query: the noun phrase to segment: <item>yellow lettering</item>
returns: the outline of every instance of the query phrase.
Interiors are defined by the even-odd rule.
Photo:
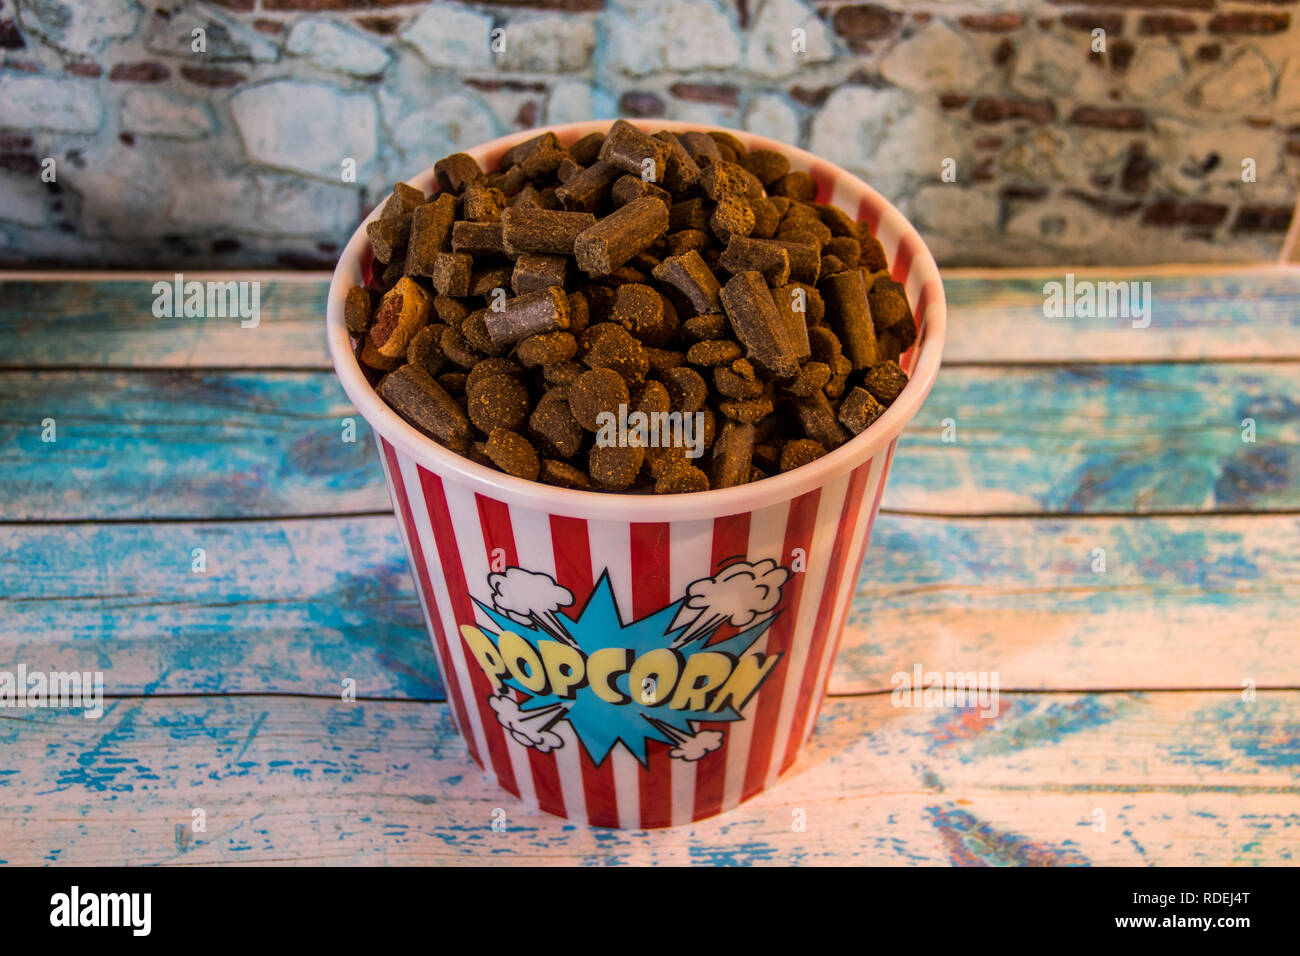
[[[462,625],[460,631],[467,645],[493,686],[495,692],[500,693],[503,687],[500,677],[508,672],[505,663],[490,639],[477,627],[470,625]]]
[[[733,659],[728,655],[717,652],[699,652],[688,657],[675,693],[669,705],[672,710],[703,710],[706,706],[707,695],[725,682],[732,671]]]
[[[535,650],[526,640],[510,631],[503,631],[498,638],[498,645],[506,666],[513,677],[529,691],[534,694],[544,694],[547,688],[547,677],[542,661]]]
[[[614,686],[613,678],[626,672],[632,665],[633,653],[630,649],[620,648],[601,648],[588,655],[587,664],[587,671],[592,691],[603,700],[613,704],[626,704],[632,699]]]
[[[555,641],[544,640],[539,642],[538,647],[553,695],[563,698],[573,698],[577,689],[584,684],[586,668],[581,653],[569,645]]]
[[[666,702],[677,680],[681,667],[681,662],[678,653],[668,648],[660,648],[646,653],[637,658],[629,673],[629,689],[639,702],[647,706],[659,706]]]
[[[729,679],[718,691],[709,709],[710,712],[719,712],[731,700],[736,700],[735,709],[738,712],[742,710],[777,663],[782,655],[778,654],[769,656],[757,652],[743,656],[737,663]]]

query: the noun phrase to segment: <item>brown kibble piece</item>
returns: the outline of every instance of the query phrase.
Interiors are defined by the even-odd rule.
[[[642,251],[668,230],[668,208],[657,199],[647,197],[634,200],[598,221],[578,235],[574,242],[574,255],[579,267],[591,276],[607,275],[620,267],[637,253]]]
[[[524,438],[515,432],[502,428],[496,428],[490,434],[484,452],[498,468],[509,475],[531,481],[537,479],[540,468],[540,460],[535,448]]]
[[[503,256],[506,252],[503,242],[503,229],[501,221],[482,223],[459,220],[453,223],[451,237],[452,250],[478,256]]]
[[[412,337],[405,353],[407,361],[419,367],[432,376],[438,374],[445,365],[447,360],[441,349],[440,340],[446,326],[440,324],[426,325]]]
[[[656,198],[668,205],[672,202],[672,195],[666,190],[652,183],[644,181],[638,176],[627,174],[617,179],[611,187],[610,194],[613,204],[617,208],[625,205],[639,198]]]
[[[653,271],[654,278],[676,289],[698,314],[721,312],[720,287],[715,276],[697,252],[692,250],[663,260]]]
[[[489,356],[503,356],[509,351],[509,345],[495,343],[492,339],[486,324],[487,309],[479,309],[470,314],[460,326],[460,332],[466,342],[471,349]]]
[[[864,388],[854,387],[843,399],[838,410],[838,420],[855,435],[859,434],[869,426],[883,414],[886,409]]]
[[[543,378],[549,385],[570,385],[582,374],[588,370],[585,365],[575,361],[568,361],[555,365],[543,366]]]
[[[599,429],[600,423],[597,419],[601,413],[610,413],[617,417],[620,404],[626,406],[629,400],[627,384],[621,375],[609,368],[596,368],[583,373],[569,387],[567,398],[570,409],[576,421],[585,429],[593,432]]]
[[[725,316],[720,314],[698,315],[683,323],[682,328],[687,335],[698,341],[723,338],[729,330],[730,326]]]
[[[616,445],[604,446],[597,444],[590,449],[588,456],[588,469],[591,479],[608,490],[624,490],[634,482],[645,459],[645,448],[638,446],[620,446]]]
[[[405,215],[373,220],[366,225],[366,231],[376,258],[389,263],[402,258],[409,239],[413,216],[409,213]]]
[[[816,393],[810,397],[794,399],[793,404],[798,418],[806,436],[828,448],[834,448],[843,443],[849,436],[836,419],[835,414],[824,394]]]
[[[511,286],[517,296],[554,286],[564,290],[568,269],[568,260],[566,256],[525,253],[517,256],[511,278]]]
[[[720,339],[697,342],[690,346],[686,354],[686,359],[690,364],[708,367],[726,365],[743,355],[741,344],[729,339]]]
[[[698,131],[691,131],[679,134],[679,139],[685,149],[697,163],[701,167],[722,158],[717,142],[713,137],[706,133]]]
[[[632,398],[632,406],[635,410],[644,412],[648,414],[669,412],[672,407],[670,395],[665,385],[659,381],[649,380],[640,385]]]
[[[543,454],[558,458],[570,458],[580,450],[583,439],[583,430],[575,418],[568,404],[567,391],[562,387],[548,390],[538,402],[529,419],[529,435]]]
[[[752,399],[727,399],[718,403],[718,409],[727,418],[753,425],[774,411],[774,405],[773,400],[764,394]]]
[[[716,203],[720,203],[727,199],[741,199],[747,197],[750,185],[742,166],[734,162],[716,161],[709,164],[703,169],[699,179],[699,185],[707,197]]]
[[[822,247],[822,257],[832,256],[838,259],[847,267],[856,268],[861,257],[861,248],[858,240],[854,237],[841,235],[833,238]]]
[[[761,240],[750,239],[742,236],[732,236],[719,259],[719,265],[733,274],[748,271],[759,271],[770,286],[781,287],[788,283],[790,272],[789,252],[782,246]]]
[[[462,195],[463,209],[465,218],[472,221],[484,222],[497,221],[506,205],[506,198],[502,190],[479,184],[469,186]]]
[[[406,364],[389,374],[380,382],[378,393],[400,416],[426,435],[432,437],[454,451],[464,453],[468,445],[469,435],[469,421],[457,403],[445,389],[432,379],[426,371],[411,364]]]
[[[717,203],[709,219],[709,227],[712,232],[721,242],[726,243],[735,237],[747,237],[753,229],[755,222],[754,210],[744,197],[735,198],[727,197]]]
[[[710,486],[709,478],[703,471],[694,466],[677,463],[670,466],[662,472],[656,481],[654,489],[655,494],[670,494],[706,491]]]
[[[369,368],[380,371],[391,371],[402,365],[404,361],[403,356],[386,356],[378,351],[370,337],[366,336],[362,344],[358,357],[361,362]]]
[[[663,297],[658,291],[647,285],[636,283],[628,283],[616,287],[609,317],[610,321],[621,325],[643,344],[657,345],[667,342],[677,330],[676,313],[670,313]]]
[[[511,375],[500,374],[487,376],[466,383],[467,413],[471,422],[484,433],[490,433],[495,429],[518,429],[526,419],[529,411],[529,398],[527,390],[519,380]]]
[[[753,365],[778,380],[791,377],[799,370],[794,348],[789,340],[788,329],[773,300],[769,290],[761,275],[756,272],[742,272],[733,276],[723,288],[721,296],[726,313],[737,338],[746,350],[746,356]]]
[[[441,349],[450,361],[463,369],[469,369],[484,357],[484,354],[473,349],[465,339],[460,329],[454,326],[448,326],[442,334],[440,342]]]
[[[494,346],[508,346],[529,336],[551,331],[568,329],[569,323],[569,300],[561,288],[547,287],[506,301],[504,308],[500,311],[489,310],[485,318],[488,333]]]
[[[713,368],[713,379],[715,388],[718,393],[729,398],[742,400],[753,399],[763,394],[764,389],[763,385],[752,378],[747,379],[739,375],[730,368],[723,366]]]
[[[660,376],[668,393],[671,409],[685,413],[692,413],[701,409],[704,404],[708,391],[707,384],[697,371],[685,367],[680,367],[663,371]]]
[[[869,272],[876,272],[888,268],[887,257],[879,240],[867,233],[864,225],[860,240],[862,252],[860,263]]]
[[[795,378],[783,384],[782,389],[788,394],[800,397],[807,397],[823,389],[831,378],[831,369],[828,364],[816,361],[810,361],[803,364]]]
[[[907,373],[903,371],[896,361],[882,361],[872,366],[867,372],[861,385],[869,392],[884,406],[892,405],[909,381]]]
[[[549,459],[542,459],[539,474],[539,480],[549,485],[576,490],[590,490],[592,486],[589,477],[581,470],[566,462]]]
[[[844,353],[856,369],[868,368],[878,360],[877,345],[868,304],[864,276],[860,268],[832,276],[823,281],[820,286],[826,305],[827,321],[841,342]]]
[[[766,149],[758,149],[748,152],[741,160],[741,166],[757,177],[765,188],[770,186],[790,171],[790,163],[788,157],[781,153]]]
[[[909,305],[904,295],[891,289],[883,289],[877,292],[874,286],[868,297],[868,304],[873,324],[877,332],[890,331],[901,323],[913,321]]]
[[[370,291],[365,286],[355,286],[349,289],[345,301],[344,311],[345,323],[350,333],[356,336],[364,335],[369,325],[372,315],[372,304]]]
[[[460,152],[451,155],[435,163],[435,176],[440,190],[457,194],[461,193],[466,186],[483,178],[483,172],[477,161],[466,153]]]
[[[699,181],[702,170],[673,133],[665,130],[655,133],[653,138],[667,145],[666,165],[662,184],[670,193],[681,194],[689,192]]]
[[[409,276],[432,276],[434,262],[439,253],[451,247],[451,224],[456,218],[456,200],[447,194],[439,194],[417,209],[411,218],[411,238],[407,244],[406,262],[403,268]]]
[[[472,256],[462,253],[438,253],[433,264],[431,279],[435,288],[440,295],[455,297],[462,297],[469,294],[470,281],[473,264]]]
[[[578,350],[578,344],[575,338],[569,331],[554,331],[530,336],[519,342],[515,353],[521,363],[527,367],[548,366],[555,366],[565,363],[574,358]]]
[[[796,439],[786,443],[781,450],[779,465],[781,471],[786,472],[798,467],[809,463],[825,455],[828,451],[823,445],[816,441],[809,439]]]
[[[507,252],[516,256],[524,252],[539,252],[546,255],[573,255],[573,241],[586,230],[595,224],[595,217],[588,212],[566,212],[559,209],[539,209],[523,206],[513,206],[502,213],[502,240]]]
[[[791,199],[806,202],[812,202],[817,197],[817,184],[808,173],[803,171],[792,171],[772,183],[769,191],[774,195],[787,197]]]
[[[713,446],[710,467],[710,485],[715,488],[731,487],[745,483],[749,478],[754,448],[756,431],[754,425],[728,420],[720,428]]]
[[[453,395],[464,396],[468,375],[462,371],[445,371],[437,376],[436,381],[448,392]]]
[[[608,322],[590,326],[580,339],[581,361],[592,369],[604,368],[616,371],[630,385],[644,380],[649,368],[644,346],[619,324]]]
[[[425,194],[419,189],[404,183],[396,183],[381,210],[379,218],[389,218],[412,213],[426,201]]]
[[[465,387],[466,391],[476,382],[493,375],[506,375],[517,378],[523,377],[524,369],[512,359],[498,356],[492,356],[480,360],[466,375]]]
[[[603,142],[598,155],[599,159],[646,180],[661,184],[664,180],[669,152],[668,145],[655,139],[624,120],[618,120],[612,125]]]
[[[597,157],[606,135],[601,132],[593,132],[581,138],[569,147],[569,152],[575,162],[583,166],[590,165]]]
[[[435,296],[433,302],[434,313],[440,321],[449,325],[459,326],[469,314],[470,310],[465,304],[458,299],[445,296]]]
[[[380,353],[390,358],[403,357],[412,335],[425,325],[430,314],[432,305],[427,292],[413,280],[403,277],[383,296],[375,315],[375,319],[370,331],[370,339]]]
[[[582,169],[556,190],[556,195],[565,210],[592,213],[598,212],[609,195],[614,182],[623,175],[623,171],[613,164],[598,160],[589,167]]]

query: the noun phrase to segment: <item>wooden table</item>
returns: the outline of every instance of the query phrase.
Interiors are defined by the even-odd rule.
[[[451,724],[370,434],[337,385],[323,348],[324,275],[237,276],[261,281],[262,324],[245,330],[236,319],[154,319],[151,275],[5,276],[0,293],[0,668],[103,670],[110,699],[99,721],[69,710],[0,710],[0,860],[15,863],[139,863],[292,862],[678,864],[1243,864],[1296,862],[1300,829],[1300,268],[1197,269],[1128,274],[1153,281],[1153,323],[1043,317],[1043,275],[949,274],[951,335],[938,385],[900,444],[818,730],[802,764],[776,788],[731,813],[690,828],[639,833],[591,829],[525,810],[474,767]],[[890,676],[920,663],[928,670],[998,672],[1000,716],[982,721],[974,711],[893,707]],[[357,701],[339,699],[345,678],[355,680]],[[42,441],[43,420],[55,419],[57,441]],[[1243,419],[1255,420],[1255,442],[1243,441]],[[355,418],[356,442],[343,441],[347,418]]]

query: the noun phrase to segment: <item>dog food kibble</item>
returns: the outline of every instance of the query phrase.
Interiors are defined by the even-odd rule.
[[[434,195],[398,183],[366,230],[374,258],[368,284],[349,289],[343,311],[359,362],[383,400],[422,434],[483,466],[566,489],[677,494],[732,487],[797,468],[829,453],[873,425],[909,382],[899,360],[916,342],[916,323],[903,286],[891,278],[882,245],[843,210],[817,202],[818,184],[780,151],[747,148],[729,132],[649,132],[622,120],[567,145],[549,131],[509,149],[496,170],[485,170],[468,154],[458,153],[436,162]]]
[[[529,480],[534,480],[539,476],[540,462],[537,452],[529,442],[515,432],[502,428],[494,428],[489,435],[484,452],[493,464],[508,474]]]

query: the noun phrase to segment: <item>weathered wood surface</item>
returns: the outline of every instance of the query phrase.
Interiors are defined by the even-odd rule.
[[[1177,360],[1300,359],[1300,267],[1220,268],[1208,267],[1192,273],[1161,268],[1032,270],[1029,274],[952,271],[943,278],[951,318],[945,357],[947,363],[1172,361]],[[329,368],[322,325],[329,274],[250,273],[237,275],[186,274],[186,279],[260,281],[262,321],[257,329],[242,329],[237,320],[161,319],[152,316],[153,282],[173,279],[172,273],[142,273],[125,278],[93,272],[78,282],[61,273],[37,279],[0,276],[0,367],[258,367]],[[1043,315],[1044,282],[1065,280],[1067,270],[1088,281],[1150,281],[1153,309],[1150,327],[1135,330],[1130,322],[1112,318],[1048,318]]]
[[[1300,269],[1293,267],[1229,268],[1208,267],[1193,274],[1165,269],[1081,269],[1033,270],[1028,274],[982,273],[960,270],[943,278],[950,317],[944,362],[1004,363],[1009,362],[1120,362],[1300,359]],[[1055,281],[1064,285],[1067,273],[1073,273],[1077,282],[1150,282],[1151,319],[1147,328],[1135,328],[1131,317],[1046,317],[1044,284]]]
[[[324,331],[325,304],[329,275],[314,274],[291,278],[280,274],[218,275],[186,273],[186,280],[259,280],[260,321],[255,328],[242,328],[240,318],[155,317],[153,285],[158,280],[173,281],[173,274],[138,274],[128,279],[102,274],[84,281],[71,281],[65,276],[34,280],[0,275],[0,364],[0,368],[77,367],[183,368],[190,367],[276,367],[329,368]]]
[[[1258,687],[1300,687],[1300,643],[1294,639],[1300,611],[1300,518],[1258,516],[1126,519],[936,519],[886,514],[878,519],[832,675],[831,693],[854,694],[890,689],[892,676],[919,663],[930,670],[998,672],[1003,689],[1239,688],[1248,679]],[[311,520],[0,527],[0,658],[49,669],[103,669],[110,694],[269,693],[335,695],[343,678],[352,678],[361,697],[441,699],[442,689],[394,520],[385,515]],[[195,548],[201,548],[206,571],[194,573]]]
[[[1300,365],[1282,363],[947,368],[900,442],[883,502],[887,510],[942,514],[1022,514],[1300,510]],[[370,512],[391,508],[369,430],[330,372],[266,371],[16,371],[0,372],[0,520],[64,520],[251,517]],[[57,442],[42,441],[44,420],[54,419]],[[1254,442],[1243,440],[1245,418],[1254,421]],[[346,441],[348,420],[355,425],[355,442]]]
[[[1224,864],[1294,864],[1300,840],[1300,692],[1262,693],[1250,703],[1237,694],[1196,692],[1086,695],[1004,695],[995,720],[967,711],[895,708],[887,695],[832,700],[801,763],[773,789],[722,817],[673,831],[595,830],[524,809],[472,765],[443,704],[248,698],[116,700],[97,722],[67,711],[12,712],[0,720],[5,765],[0,770],[0,859],[12,863],[209,863],[234,862],[477,864],[491,859],[514,864],[927,864],[931,865]],[[206,832],[191,830],[194,809],[204,812]],[[505,810],[506,829],[491,829],[495,808]]]
[[[111,701],[99,722],[72,712],[0,709],[0,862],[160,862],[625,863],[1214,864],[1295,863],[1300,826],[1300,652],[1293,628],[1300,596],[1299,269],[1074,271],[1077,277],[1152,279],[1154,315],[1147,330],[1110,320],[1044,318],[1041,274],[947,277],[952,328],[938,385],[901,443],[831,682],[831,699],[801,767],[772,791],[724,817],[683,830],[623,833],[582,828],[517,805],[471,764],[450,722],[367,428],[331,377],[322,336],[325,277],[262,276],[262,325],[242,330],[237,319],[159,320],[150,315],[153,277],[0,277],[0,667],[103,669]],[[882,689],[917,662],[927,670],[997,671],[1003,692],[996,721],[959,709],[896,709]],[[338,701],[341,679],[355,679],[359,703]],[[189,831],[192,808],[206,810],[208,833]],[[43,418],[55,418],[58,442],[41,442]],[[494,807],[508,811],[505,833],[490,828]],[[341,440],[344,417],[356,418],[356,443]],[[1255,419],[1256,442],[1243,442],[1241,418]],[[193,573],[194,548],[203,548],[206,572]],[[793,829],[794,810],[806,811],[806,833]],[[942,441],[950,417],[957,441]]]

